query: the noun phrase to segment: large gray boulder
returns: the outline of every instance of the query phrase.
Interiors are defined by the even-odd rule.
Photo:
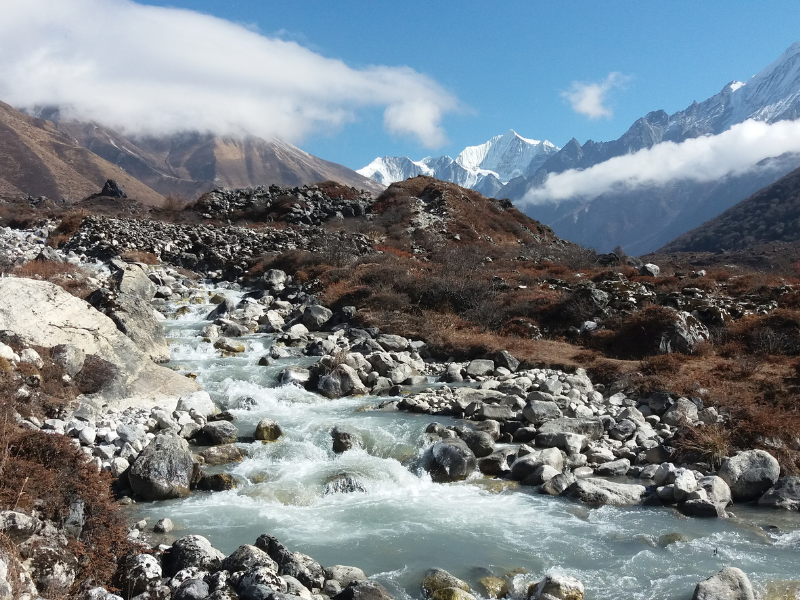
[[[523,409],[523,416],[532,424],[539,426],[546,422],[563,417],[563,413],[555,402],[536,400],[530,400]]]
[[[310,590],[320,590],[324,584],[325,576],[322,566],[310,556],[297,552],[290,551],[287,547],[274,537],[264,533],[256,541],[255,546],[266,552],[275,562],[278,566],[278,573],[282,576],[288,576],[296,578],[299,582]]]
[[[325,307],[317,305],[313,305],[305,308],[302,318],[303,323],[309,331],[318,331],[323,328],[326,323],[330,320],[333,314],[331,310]]]
[[[431,448],[427,468],[435,482],[452,482],[466,479],[476,468],[477,460],[474,454],[463,440],[456,438],[436,442]]]
[[[1,278],[0,283],[0,329],[14,332],[29,344],[51,348],[60,345],[74,345],[87,355],[96,355],[113,364],[117,369],[115,381],[100,390],[99,395],[107,402],[115,406],[137,403],[157,404],[172,409],[177,397],[200,389],[196,382],[169,369],[157,365],[128,337],[118,330],[114,322],[82,300],[73,296],[61,288],[48,282],[19,278]]]
[[[584,435],[590,440],[598,440],[603,436],[604,430],[602,421],[600,419],[588,418],[558,418],[546,422],[538,429],[539,433],[574,433]]]
[[[773,486],[759,499],[758,504],[761,506],[789,510],[800,510],[800,477],[790,476],[781,479]]]
[[[367,389],[363,384],[360,379],[357,372],[351,367],[346,364],[339,364],[328,374],[320,376],[317,385],[318,390],[324,395],[329,398],[337,398],[349,395],[362,395],[367,393]]]
[[[600,505],[608,504],[618,506],[639,504],[646,491],[645,486],[637,485],[616,483],[597,478],[587,478],[585,479],[578,479],[566,490],[565,494],[579,499],[587,504]]]
[[[709,330],[698,318],[685,311],[674,311],[674,316],[672,322],[659,341],[659,352],[663,354],[674,352],[680,352],[686,354],[692,354],[702,343],[707,342],[710,338]]]
[[[780,474],[780,465],[774,457],[765,451],[761,450],[750,450],[741,452],[730,458],[724,460],[718,474],[729,486],[733,500],[752,500],[759,497],[777,482]]]
[[[136,494],[146,500],[161,500],[188,496],[194,467],[191,453],[188,448],[187,442],[174,433],[162,433],[155,437],[134,462],[129,471],[129,479],[131,487]]]
[[[692,600],[756,600],[750,581],[744,572],[737,568],[727,566],[715,575],[697,584]]]
[[[156,292],[156,285],[151,281],[143,268],[137,264],[127,264],[114,261],[117,267],[112,274],[112,279],[115,283],[117,288],[120,293],[137,297],[148,302],[153,299]]]
[[[685,398],[679,398],[675,403],[670,406],[662,416],[662,421],[667,424],[672,426],[676,426],[682,423],[683,421],[694,422],[698,420],[698,408],[693,402]]]
[[[132,597],[147,591],[148,587],[160,583],[162,575],[162,568],[158,559],[154,556],[150,554],[140,554],[128,557],[125,563],[123,577],[123,591],[127,596]]]
[[[187,568],[194,567],[204,571],[214,571],[219,569],[222,562],[225,558],[224,554],[212,546],[208,539],[199,535],[188,535],[175,541],[170,548],[164,554],[162,561],[166,575],[172,575]]]

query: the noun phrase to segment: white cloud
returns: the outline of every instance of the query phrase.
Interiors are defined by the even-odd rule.
[[[446,138],[441,122],[444,115],[460,109],[458,100],[430,78],[407,67],[374,66],[355,70],[340,60],[327,58],[294,42],[265,36],[245,26],[188,10],[139,5],[129,0],[0,0],[0,99],[14,106],[57,105],[69,108],[71,116],[112,126],[130,133],[167,133],[193,129],[221,134],[252,133],[263,137],[299,141],[309,133],[334,130],[358,118],[359,111],[383,108],[385,128],[392,134],[414,137],[427,147],[440,146]]]
[[[575,112],[588,116],[590,119],[609,118],[613,117],[613,111],[606,105],[607,95],[612,89],[622,87],[629,81],[630,77],[618,72],[612,72],[601,83],[588,83],[573,81],[568,91],[561,92],[561,97],[567,100]]]
[[[674,181],[687,180],[705,182],[717,180],[728,174],[744,174],[762,160],[789,152],[800,152],[800,121],[782,121],[772,124],[748,120],[718,135],[695,138],[680,143],[664,142],[632,154],[616,157],[584,170],[569,170],[562,173],[549,175],[542,186],[528,192],[521,202],[528,205],[557,202],[568,199],[589,199],[608,192],[631,190],[646,186],[664,186]]]

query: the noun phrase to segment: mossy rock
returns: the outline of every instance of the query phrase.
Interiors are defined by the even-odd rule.
[[[448,588],[456,588],[467,592],[471,591],[469,585],[465,582],[455,577],[443,569],[434,568],[428,571],[423,578],[422,583],[422,590],[425,597],[432,598],[433,594],[438,590]],[[440,598],[436,600],[459,600],[457,599],[450,599]]]
[[[501,598],[509,594],[510,589],[506,580],[496,577],[489,576],[479,579],[479,583],[484,587],[486,594],[489,598]]]
[[[175,316],[180,316],[188,314],[192,311],[191,310],[188,306],[180,306],[175,312]]]
[[[432,593],[429,600],[477,600],[472,594],[457,587],[447,587],[445,588],[441,588]]]
[[[265,442],[275,442],[282,436],[283,432],[278,423],[270,419],[262,419],[257,425],[254,436],[256,440],[259,440]]]
[[[681,542],[687,542],[691,541],[690,538],[680,533],[670,533],[659,536],[657,543],[658,547],[666,548],[668,546],[674,543]]]
[[[204,475],[198,484],[198,489],[205,491],[224,491],[234,489],[238,487],[239,483],[234,476],[228,473],[216,473],[218,474]]]
[[[217,305],[223,303],[225,300],[225,296],[220,294],[215,294],[210,298],[210,303],[213,304]]]
[[[198,304],[205,304],[205,299],[201,297],[193,297],[189,299],[190,304],[200,305]]]

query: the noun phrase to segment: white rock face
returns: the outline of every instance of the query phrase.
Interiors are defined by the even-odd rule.
[[[119,331],[112,321],[85,302],[52,283],[20,278],[1,278],[0,283],[0,329],[13,331],[30,344],[49,348],[61,344],[73,344],[87,354],[94,354],[116,365],[120,372],[120,387],[108,401],[119,402],[125,397],[125,403],[159,401],[162,406],[168,400],[199,389],[195,382],[153,362],[127,337]]]

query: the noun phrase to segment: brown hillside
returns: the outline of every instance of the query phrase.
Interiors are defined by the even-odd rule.
[[[663,253],[680,252],[715,252],[750,249],[758,245],[776,242],[800,242],[800,169],[796,169],[773,184],[766,187],[695,229],[680,236],[658,251]]]
[[[290,144],[275,141],[271,142],[252,136],[241,139],[190,132],[161,137],[132,138],[112,129],[95,124],[61,120],[55,111],[52,115],[58,129],[76,139],[80,145],[118,166],[153,189],[164,195],[175,194],[191,199],[218,187],[233,188],[251,188],[264,185],[298,186],[331,180],[377,193],[383,190],[383,186],[341,165],[315,157]]]
[[[115,179],[125,188],[129,196],[148,204],[155,205],[163,202],[162,196],[121,169],[79,145],[77,141],[59,130],[54,124],[46,120],[29,117],[0,101],[0,194],[12,197],[21,195],[44,196],[59,200],[63,198],[80,199],[100,190],[107,179]]]

